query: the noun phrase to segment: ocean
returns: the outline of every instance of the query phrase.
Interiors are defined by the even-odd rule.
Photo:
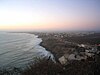
[[[24,67],[28,65],[29,63],[34,62],[35,59],[39,57],[39,58],[43,57],[47,57],[51,56],[53,60],[53,55],[44,48],[43,47],[39,45],[42,41],[42,39],[37,36],[33,34],[23,33],[12,33],[0,32],[0,68],[4,68],[15,67]]]

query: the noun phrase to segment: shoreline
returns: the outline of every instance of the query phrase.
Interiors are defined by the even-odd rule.
[[[24,70],[20,69],[21,68],[16,68],[16,67],[11,70],[7,69],[8,70],[4,70],[0,69],[0,75],[2,74],[3,75],[5,73],[6,75],[12,73],[12,75],[18,75],[16,74],[20,75],[18,74],[23,75],[46,75],[44,74],[49,75],[83,75],[81,74],[88,75],[94,75],[94,73],[98,74],[100,70],[100,52],[98,55],[98,52],[95,56],[87,58],[86,60],[72,60],[71,62],[67,61],[68,63],[64,65],[65,64],[62,64],[59,60],[60,57],[64,56],[64,54],[68,54],[69,52],[69,55],[72,51],[70,50],[75,49],[75,47],[77,44],[77,40],[74,39],[73,41],[73,38],[74,37],[69,37],[70,38],[72,38],[71,42],[69,38],[68,40],[68,37],[68,36],[64,35],[62,34],[64,33],[59,34],[55,33],[57,34],[49,33],[32,33],[30,34],[38,35],[37,39],[38,38],[40,38],[42,40],[38,45],[44,48],[44,50],[45,50],[51,53],[55,57],[56,63],[51,60],[48,60],[51,58],[41,59],[43,60],[39,59],[38,60],[37,58],[36,63],[32,64],[34,63],[31,64],[31,62],[28,67]],[[85,40],[80,41],[83,43],[83,41],[86,42],[88,41]],[[91,38],[91,37],[90,35],[90,39],[88,37],[87,40],[90,40]],[[98,37],[100,36],[95,35]],[[78,39],[78,36],[77,39],[79,40],[81,39]],[[98,40],[97,42],[99,42]],[[90,43],[89,45],[91,45]],[[100,51],[100,48],[99,49]]]
[[[43,33],[38,33],[34,35],[36,35],[39,36],[37,37],[42,39],[42,41],[39,45],[43,47],[52,54],[53,54],[54,57],[56,62],[59,63],[60,63],[59,60],[59,58],[65,54],[65,53],[68,54],[66,53],[71,52],[69,48],[65,47],[64,48],[65,44],[66,43],[61,43],[61,41],[58,40],[62,38],[60,37],[57,38],[59,39],[55,39],[55,37],[51,36],[53,37],[47,37],[51,34],[46,35]],[[53,48],[56,47],[56,44],[58,48]],[[65,50],[60,49],[63,48]],[[66,50],[69,49],[68,51]],[[59,44],[60,42],[61,44]],[[34,33],[33,32],[33,34],[34,34]],[[52,42],[52,40],[53,40],[53,41]],[[57,43],[57,41],[58,41],[58,42]],[[62,47],[61,48],[61,46],[62,46]]]
[[[59,62],[57,58],[54,53],[45,46],[43,44],[43,39],[42,41],[39,45],[43,47],[43,49],[44,47],[46,51],[50,52],[53,56],[55,61],[58,62]],[[51,58],[51,57],[50,56],[50,58]]]
[[[83,44],[89,46],[95,45],[95,44],[99,43],[98,38],[99,40],[100,36],[97,35],[100,35],[99,33],[77,33],[79,34],[75,33],[44,33],[40,32],[42,33],[30,33],[33,34],[37,35],[39,36],[37,37],[42,39],[42,41],[39,45],[43,47],[48,51],[52,53],[54,56],[56,61],[59,62],[59,58],[63,57],[61,56],[66,56],[72,54],[74,53],[72,52],[74,52],[76,47],[79,45]],[[95,37],[98,39],[93,38]],[[91,40],[93,41],[90,41]]]

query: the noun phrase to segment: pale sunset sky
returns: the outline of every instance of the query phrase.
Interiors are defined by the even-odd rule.
[[[29,30],[38,31],[42,31],[48,30],[52,31],[55,30],[59,31],[67,30],[65,31],[74,30],[83,30],[81,31],[88,30],[100,30],[100,0],[0,0],[0,30],[7,30],[14,31],[12,30],[23,31],[31,31]]]

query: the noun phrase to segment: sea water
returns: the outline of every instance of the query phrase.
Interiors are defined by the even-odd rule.
[[[37,37],[37,36],[33,34],[23,33],[6,33],[2,32],[1,34],[0,32],[0,68],[15,67],[23,67],[29,64],[29,63],[34,61],[36,57],[46,57],[44,56],[49,57],[50,55],[53,59],[53,56],[50,52],[46,51],[47,50],[39,45],[42,41],[42,39]]]

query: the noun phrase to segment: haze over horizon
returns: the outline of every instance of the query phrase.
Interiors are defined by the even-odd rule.
[[[0,31],[33,31],[31,30],[38,31],[58,31],[69,30],[67,31],[73,30],[71,31],[78,30],[84,31],[86,30],[90,31],[93,30],[97,31],[100,30],[100,0],[0,0]]]

